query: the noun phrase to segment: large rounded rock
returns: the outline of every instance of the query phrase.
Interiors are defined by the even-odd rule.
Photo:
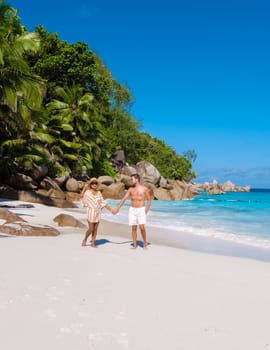
[[[131,177],[127,175],[121,174],[119,180],[121,182],[124,184],[126,189],[127,189],[133,185],[132,182]]]
[[[48,167],[45,165],[40,165],[42,166],[37,166],[32,169],[31,172],[31,176],[35,181],[39,181],[43,178],[47,176],[48,172]]]
[[[55,177],[54,180],[60,187],[64,186],[65,182],[66,182],[70,175],[69,176],[69,172],[67,172],[62,175],[58,177]]]
[[[184,195],[184,191],[181,187],[177,186],[176,185],[173,189],[169,190],[171,197],[174,200],[181,200],[185,198]]]
[[[3,208],[0,208],[0,219],[4,220],[7,222],[5,223],[18,222],[25,222],[25,220],[19,216],[13,213],[7,209]]]
[[[224,182],[221,186],[221,190],[225,192],[235,191],[235,186],[231,181],[228,181]]]
[[[161,188],[155,188],[153,191],[153,195],[155,199],[160,200],[172,200],[172,197],[170,193],[167,189]]]
[[[66,183],[65,186],[67,191],[72,192],[79,192],[80,190],[80,186],[79,182],[75,179],[73,178],[69,178]]]
[[[73,203],[63,199],[50,197],[39,194],[34,191],[18,191],[18,197],[17,199],[24,202],[38,203],[50,206],[53,206],[63,208],[75,208],[78,206],[77,205]]]
[[[159,183],[161,177],[159,172],[152,164],[148,162],[143,161],[136,164],[136,169],[141,178],[144,182],[148,182],[153,184],[156,185]]]
[[[189,199],[193,198],[196,193],[197,195],[197,193],[189,183],[186,183],[182,181],[176,180],[172,181],[169,182],[174,184],[173,190],[172,188],[170,191],[172,198],[175,200]]]
[[[25,202],[36,203],[63,208],[77,208],[76,204],[70,201],[59,198],[55,198],[46,196],[38,193],[34,191],[19,191],[9,187],[10,186],[4,185],[0,187],[0,197],[2,198],[19,200]]]
[[[58,224],[58,226],[65,227],[72,227],[81,228],[85,228],[86,226],[77,219],[70,215],[66,214],[60,214],[52,220]]]
[[[8,179],[8,184],[13,188],[19,190],[33,190],[38,188],[37,184],[31,177],[24,174],[18,173],[16,174],[12,174],[9,180]]]
[[[117,151],[111,156],[110,161],[113,167],[118,171],[120,171],[125,164],[126,163],[125,159],[125,155],[123,150],[118,150],[120,151]]]
[[[56,236],[60,234],[60,232],[54,228],[46,225],[31,225],[27,223],[23,222],[18,222],[14,223],[11,223],[0,226],[0,232],[8,235],[23,236]]]
[[[40,183],[40,187],[43,189],[48,190],[53,189],[57,191],[62,191],[58,184],[52,179],[49,177],[45,177]]]
[[[122,199],[125,194],[125,186],[122,182],[118,182],[106,187],[100,187],[100,189],[105,200],[107,198],[114,199]]]
[[[55,198],[64,199],[62,200],[66,199],[66,194],[61,190],[56,190],[51,188],[51,189],[48,190],[42,189],[36,191],[37,193],[48,197]]]
[[[168,180],[162,177],[161,178],[159,183],[159,187],[164,188],[164,189],[169,190],[173,189],[174,185],[172,181],[171,183],[172,180]]]
[[[80,193],[72,192],[67,192],[66,191],[65,196],[66,201],[71,202],[76,202],[80,201],[81,197],[80,198]]]
[[[249,188],[251,187],[247,185],[247,186],[240,187],[236,186],[235,189],[237,192],[249,192],[251,188]]]
[[[135,167],[129,166],[124,166],[121,170],[121,174],[128,176],[132,176],[133,174],[137,173],[137,171]]]
[[[214,188],[210,188],[207,192],[208,196],[209,195],[224,194],[225,192],[221,190],[221,189],[217,187],[212,187]]]
[[[116,161],[122,163],[120,164],[125,164],[125,155],[123,150],[119,150],[115,152],[111,157],[111,159],[114,159]]]
[[[114,183],[115,182],[113,178],[109,176],[102,176],[98,177],[98,182],[101,184],[107,185],[108,186]]]

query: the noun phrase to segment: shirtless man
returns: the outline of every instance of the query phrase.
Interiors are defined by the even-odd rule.
[[[120,209],[126,200],[129,196],[131,200],[131,205],[129,209],[129,224],[132,228],[133,249],[137,249],[137,226],[139,225],[143,242],[144,249],[146,249],[147,245],[145,225],[146,223],[146,216],[148,212],[151,205],[151,197],[148,189],[140,184],[140,177],[137,173],[131,176],[133,187],[130,187],[127,192],[118,205],[116,209],[114,209],[113,214],[118,213]],[[145,207],[145,201],[147,202]]]

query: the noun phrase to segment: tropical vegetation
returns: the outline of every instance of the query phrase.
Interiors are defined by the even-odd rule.
[[[192,167],[192,160],[196,159],[194,150],[179,156],[169,145],[145,132],[140,131],[141,125],[131,114],[132,96],[127,87],[114,79],[111,73],[99,57],[83,42],[71,44],[59,39],[58,35],[47,32],[43,27],[37,26],[34,32],[29,32],[20,23],[16,10],[4,1],[0,0],[0,180],[4,180],[16,171],[29,175],[38,166],[47,165],[50,176],[55,177],[65,173],[78,178],[87,175],[115,175],[115,171],[110,163],[110,157],[118,150],[123,150],[128,164],[135,164],[142,160],[151,162],[165,178],[189,180],[195,177]]]

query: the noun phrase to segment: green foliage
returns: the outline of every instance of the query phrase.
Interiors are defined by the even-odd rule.
[[[196,151],[187,151],[181,156],[176,154],[173,149],[160,140],[140,131],[140,124],[129,112],[132,99],[130,92],[125,85],[117,82],[99,57],[84,43],[69,44],[60,40],[57,34],[50,33],[40,26],[36,28],[36,33],[30,33],[21,25],[14,9],[0,0],[0,179],[7,178],[10,173],[19,171],[31,175],[31,169],[44,164],[49,168],[48,176],[54,177],[69,173],[76,177],[81,177],[90,174],[95,176],[104,175],[117,176],[109,161],[109,157],[117,150],[124,150],[127,162],[131,165],[143,160],[151,162],[164,177],[189,181],[195,176],[191,164],[196,158]]]
[[[106,146],[108,153],[112,154],[117,150],[123,149],[126,155],[126,159],[130,162],[136,156],[137,150],[136,145],[139,134],[138,127],[140,126],[139,122],[135,121],[130,114],[126,112],[121,108],[116,108],[111,111],[111,113],[106,115],[105,120],[105,135],[107,142]]]
[[[111,176],[111,177],[115,178],[116,176],[117,175],[115,170],[111,165],[109,161],[106,157],[103,157],[98,160],[93,162],[93,169],[91,172],[92,175],[96,177],[103,175]]]
[[[89,50],[87,44],[80,42],[73,44],[69,44],[63,41],[59,40],[58,35],[49,33],[39,25],[36,30],[41,39],[41,50],[38,54],[32,53],[28,53],[28,61],[34,72],[47,80],[48,91],[47,100],[55,97],[55,87],[59,86],[64,87],[68,87],[74,84],[79,85],[86,91],[91,93],[95,97],[96,103],[101,108],[108,108],[115,93],[119,102],[123,98],[124,94],[119,94],[118,84],[112,79],[110,71],[103,65],[101,60],[93,51]],[[129,94],[125,93],[125,98],[129,98]]]
[[[51,178],[60,177],[64,175],[69,174],[70,174],[70,170],[67,165],[63,165],[56,161],[54,161],[49,164],[49,169],[48,176],[53,177]]]
[[[192,166],[189,160],[184,157],[178,155],[171,147],[167,145],[162,141],[156,138],[151,137],[148,133],[141,133],[140,137],[137,141],[140,146],[139,159],[135,159],[135,163],[140,160],[144,160],[149,162],[153,164],[159,171],[163,177],[173,179],[184,180],[188,180],[192,177],[191,174],[191,170]]]
[[[0,177],[2,180],[10,176],[11,173],[18,172],[22,172],[26,174],[34,167],[38,165],[45,165],[49,164],[50,154],[47,149],[36,143],[31,141],[20,138],[21,139],[16,139],[4,141],[1,145],[0,150],[1,160],[0,165]]]
[[[31,127],[31,111],[39,108],[41,104],[44,87],[43,81],[37,76],[33,74],[28,64],[24,58],[24,54],[29,51],[33,52],[37,52],[39,48],[39,40],[36,33],[29,33],[20,24],[16,15],[16,11],[2,1],[0,3],[0,138],[2,141],[13,137],[17,138],[21,134],[25,134]]]

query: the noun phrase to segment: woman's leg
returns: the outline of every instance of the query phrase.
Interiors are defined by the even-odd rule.
[[[91,223],[93,224],[92,236],[92,240],[91,245],[93,247],[97,247],[95,246],[95,242],[97,234],[97,233],[99,222],[95,223]]]
[[[91,233],[92,233],[93,236],[94,225],[95,224],[88,221],[88,228],[86,232],[85,237],[82,242],[82,246],[86,246],[87,240]]]

